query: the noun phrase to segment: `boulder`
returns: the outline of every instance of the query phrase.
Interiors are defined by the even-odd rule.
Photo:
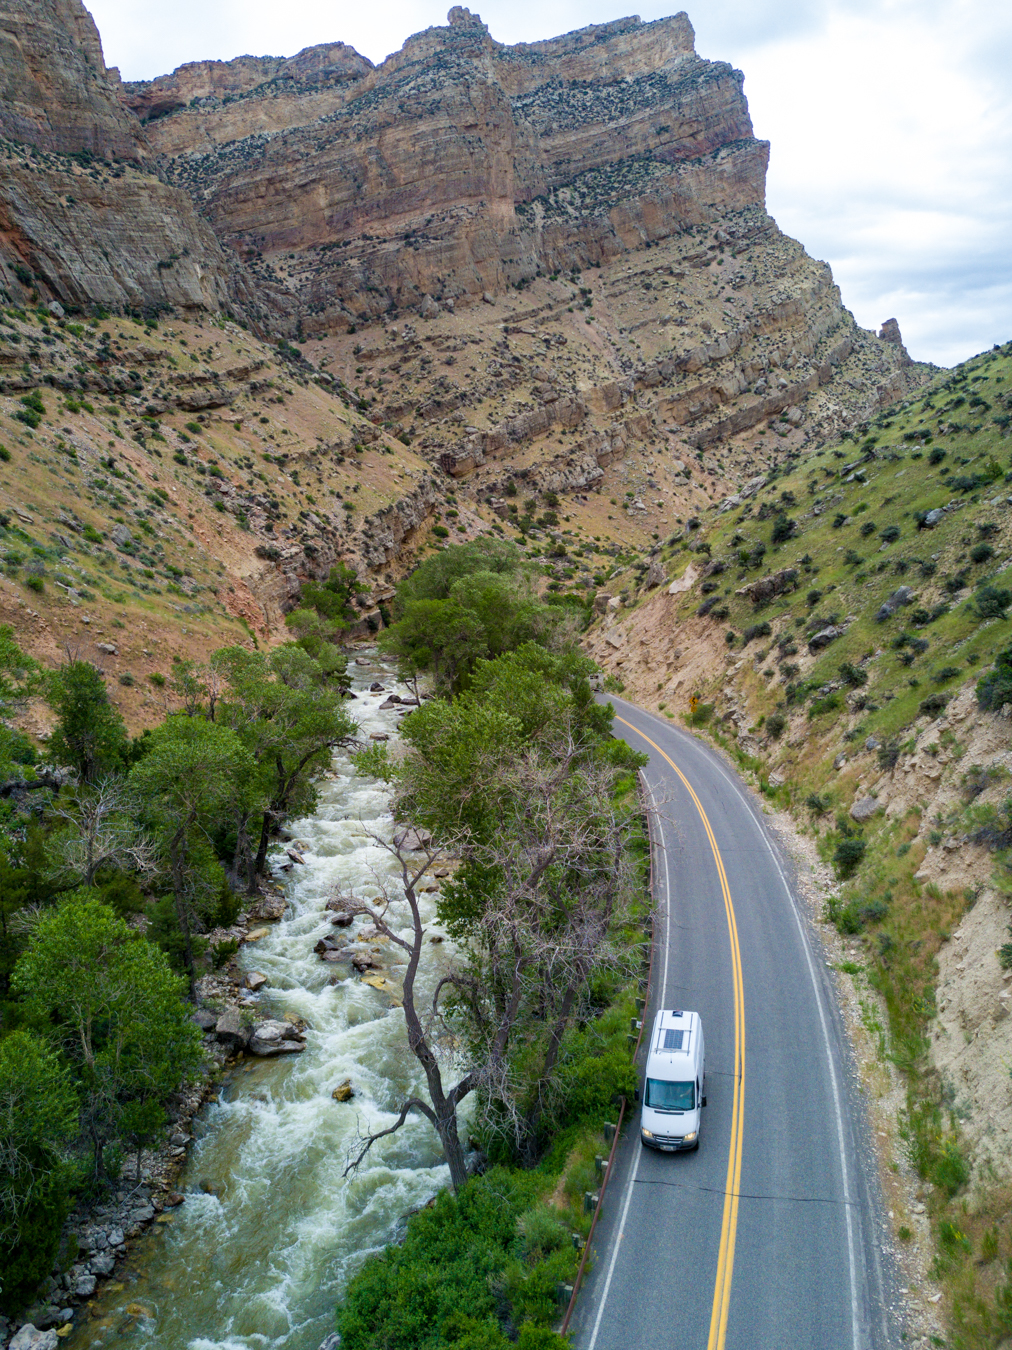
[[[249,919],[263,921],[279,921],[284,915],[288,904],[283,894],[269,894],[258,898],[249,911]]]
[[[203,1031],[211,1031],[215,1029],[218,1019],[218,1014],[208,1009],[197,1008],[191,1016],[191,1020]]]
[[[386,742],[390,739],[388,733],[382,732],[373,732],[369,734],[369,739],[376,742]]]
[[[99,642],[95,644],[97,649],[104,654],[112,656],[118,654],[118,649],[115,643],[108,642]]]
[[[339,1350],[340,1344],[340,1338],[337,1332],[328,1335],[320,1345],[319,1350]]]
[[[115,1265],[115,1253],[107,1250],[93,1255],[89,1262],[89,1266],[92,1273],[98,1276],[107,1276],[111,1275]]]
[[[945,516],[944,508],[936,508],[927,512],[920,522],[921,526],[927,528],[934,528]]]
[[[109,1230],[107,1235],[110,1246],[116,1247],[124,1245],[125,1240],[125,1235],[121,1227],[115,1226]]]
[[[32,1324],[26,1324],[15,1335],[9,1343],[9,1350],[57,1350],[59,1343],[55,1330],[39,1330]]]
[[[395,835],[394,840],[395,846],[406,851],[420,851],[428,848],[432,843],[431,835],[427,832],[408,827],[400,833]]]
[[[418,312],[423,319],[429,320],[434,318],[439,314],[440,310],[438,303],[429,295],[425,295]]]
[[[841,625],[831,625],[813,635],[808,642],[809,649],[814,652],[822,649],[844,634],[845,628]]]
[[[97,1279],[95,1275],[89,1273],[79,1277],[74,1285],[73,1290],[75,1296],[82,1299],[88,1299],[94,1294],[97,1284]],[[31,1342],[32,1350],[40,1350]],[[55,1337],[55,1333],[46,1333]],[[55,1338],[53,1344],[54,1348],[56,1344]]]
[[[256,942],[269,935],[271,930],[267,928],[262,927],[249,931],[246,935],[246,942]]]
[[[242,1017],[238,1009],[228,1008],[219,1017],[215,1025],[215,1033],[218,1040],[236,1051],[244,1049],[248,1045],[251,1034],[250,1028],[244,1024]]]
[[[287,849],[286,852],[288,857],[293,863],[305,866],[305,858],[299,853],[292,849]]]
[[[244,979],[244,984],[246,988],[252,992],[257,992],[268,983],[267,977],[259,971],[248,971]]]
[[[272,1057],[280,1054],[299,1053],[305,1049],[304,1034],[299,1028],[288,1022],[271,1020],[256,1024],[248,1047],[249,1053],[262,1057]]]
[[[860,823],[869,820],[879,809],[879,803],[876,798],[869,795],[854,802],[851,807],[849,813],[853,820]]]
[[[123,525],[117,525],[111,532],[112,541],[118,546],[122,548],[127,548],[132,546],[134,542],[131,532]]]
[[[883,622],[894,615],[900,607],[910,605],[916,597],[913,591],[909,586],[901,586],[887,597],[876,613],[877,622]]]
[[[752,582],[737,590],[736,594],[746,596],[756,605],[762,604],[788,591],[797,590],[799,571],[795,568],[786,568]]]
[[[345,1078],[332,1092],[332,1097],[335,1101],[344,1102],[352,1099],[355,1095],[352,1087],[350,1078]]]

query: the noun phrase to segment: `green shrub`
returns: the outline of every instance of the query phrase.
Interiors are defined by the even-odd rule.
[[[994,666],[978,682],[976,689],[978,704],[982,710],[998,710],[1006,703],[1012,702],[1012,647],[1008,647],[996,656]]]
[[[518,1243],[518,1218],[529,1209],[537,1178],[495,1168],[468,1183],[457,1196],[442,1191],[431,1206],[410,1217],[404,1241],[369,1259],[350,1282],[344,1302],[337,1312],[337,1326],[343,1350],[439,1350],[443,1347],[507,1350],[500,1320],[511,1319],[512,1301],[505,1298],[507,1269],[523,1250],[524,1238]],[[528,1334],[526,1344],[533,1350],[546,1342]],[[573,1252],[566,1253],[572,1270]]]
[[[25,585],[31,590],[36,593],[43,593],[45,590],[45,584],[41,576],[35,574],[25,577]]]
[[[844,700],[840,691],[835,690],[822,697],[814,700],[809,706],[808,715],[810,719],[837,710],[843,706]]]
[[[771,535],[771,543],[775,545],[788,541],[793,537],[796,531],[796,522],[782,513],[775,521]]]
[[[986,542],[982,542],[975,546],[970,552],[971,561],[975,564],[979,565],[984,563],[994,556],[994,550],[992,546]]]
[[[864,686],[868,680],[867,672],[860,667],[856,666],[849,662],[842,662],[839,668],[839,672],[841,679],[852,688]]]
[[[775,712],[766,717],[765,727],[767,732],[773,740],[779,739],[787,725],[788,718],[783,713]]]
[[[448,538],[449,531],[444,525],[437,524],[432,527],[431,533],[437,538],[442,539]]]
[[[867,847],[867,842],[858,835],[842,839],[837,845],[833,857],[833,861],[841,877],[845,878],[851,876],[863,860]]]
[[[768,621],[763,621],[759,623],[747,626],[744,630],[742,636],[743,645],[747,645],[753,640],[758,637],[770,636],[772,632],[771,626]]]
[[[950,700],[950,696],[942,693],[933,693],[919,703],[919,712],[926,715],[935,716],[944,710]]]
[[[11,453],[4,445],[0,444],[0,461],[5,462],[10,462],[11,458]]]
[[[982,619],[997,618],[1005,620],[1008,607],[1012,604],[1012,590],[985,585],[978,590],[974,602],[977,615]]]

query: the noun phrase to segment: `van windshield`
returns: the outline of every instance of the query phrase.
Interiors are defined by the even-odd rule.
[[[652,1109],[681,1111],[694,1109],[695,1105],[694,1083],[690,1081],[684,1082],[667,1081],[647,1078],[645,1104]]]

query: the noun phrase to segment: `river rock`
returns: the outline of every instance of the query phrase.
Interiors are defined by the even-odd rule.
[[[318,940],[313,949],[316,954],[321,955],[329,951],[337,950],[341,944],[336,940],[330,937],[323,937]]]
[[[389,695],[387,699],[379,706],[379,710],[389,710],[399,706],[401,701],[399,697],[395,695]]]
[[[343,928],[347,928],[353,923],[356,916],[352,913],[345,911],[341,911],[334,914],[331,919],[331,923],[334,927]]]
[[[352,1087],[350,1078],[347,1078],[334,1088],[331,1095],[334,1100],[340,1102],[344,1102],[352,1099],[355,1095]]]
[[[368,953],[356,953],[351,957],[351,961],[353,968],[361,973],[368,971],[380,969],[380,964],[373,959]]]
[[[73,1290],[75,1296],[84,1299],[88,1299],[94,1294],[97,1284],[96,1275],[88,1273],[80,1276],[74,1285]],[[38,1350],[32,1342],[32,1350]],[[54,1348],[56,1344],[55,1338],[53,1344]],[[55,1337],[55,1333],[45,1333],[51,1334]]]
[[[111,1251],[107,1250],[94,1255],[89,1262],[89,1266],[92,1273],[99,1276],[107,1276],[111,1274],[115,1265],[115,1254]]]
[[[396,847],[407,851],[420,851],[429,847],[431,843],[431,836],[428,832],[418,830],[414,828],[409,828],[394,836],[394,843]]]
[[[122,1246],[125,1241],[125,1237],[122,1227],[116,1226],[109,1230],[108,1235],[108,1239],[110,1246],[117,1247]]]
[[[9,1350],[57,1350],[59,1340],[54,1330],[40,1330],[30,1323],[22,1327],[15,1335],[9,1343]]]
[[[352,952],[350,948],[344,947],[336,949],[329,949],[320,953],[321,960],[330,963],[346,961],[350,960],[352,956]]]
[[[374,732],[369,735],[370,740],[377,742],[387,742],[389,739],[389,735],[384,732]]]
[[[305,859],[300,853],[292,849],[287,849],[286,852],[288,857],[293,863],[305,866]]]
[[[335,1332],[327,1336],[320,1346],[318,1350],[339,1350],[340,1344],[340,1336]]]
[[[221,1014],[215,1025],[215,1033],[218,1040],[235,1050],[240,1050],[246,1047],[250,1039],[251,1032],[249,1027],[245,1024],[239,1011],[234,1008],[228,1008]]]
[[[209,1009],[197,1008],[191,1016],[191,1020],[203,1031],[212,1031],[216,1026],[218,1019],[218,1014]]]
[[[379,682],[373,682],[370,686],[370,692],[384,692],[384,686]]]
[[[255,993],[268,983],[267,977],[263,973],[256,971],[248,971],[244,979],[244,984],[246,988]]]
[[[251,1054],[262,1057],[272,1057],[280,1054],[299,1053],[305,1049],[304,1034],[293,1024],[283,1021],[270,1020],[257,1024],[249,1043],[248,1049]]]
[[[283,918],[287,906],[287,902],[283,894],[281,895],[266,895],[259,898],[249,910],[249,919],[257,921],[277,921]]]

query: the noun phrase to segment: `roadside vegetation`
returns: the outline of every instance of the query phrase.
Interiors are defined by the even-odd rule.
[[[355,578],[337,574],[327,595],[331,613],[298,610],[291,621],[300,638],[274,648],[268,655],[237,646],[214,651],[204,666],[177,660],[166,692],[169,711],[161,724],[131,740],[99,670],[76,658],[47,673],[19,649],[9,628],[0,629],[0,1247],[0,1309],[14,1313],[28,1302],[60,1253],[61,1229],[75,1197],[96,1198],[118,1176],[126,1158],[160,1138],[166,1124],[166,1103],[202,1069],[201,1033],[191,1019],[193,983],[219,959],[204,934],[232,922],[259,886],[271,837],[286,815],[314,809],[317,771],[329,764],[333,747],[351,741],[355,728],[343,702],[344,660],[331,640],[346,626],[333,590],[348,598]],[[43,756],[13,722],[30,698],[43,698],[56,719]]]
[[[672,576],[694,562],[698,578],[678,602],[676,622],[714,651],[713,681],[700,683],[688,705],[671,702],[664,669],[656,670],[658,706],[724,745],[772,801],[791,810],[841,882],[826,915],[863,953],[851,972],[881,997],[888,1022],[878,1029],[881,1051],[904,1075],[909,1095],[901,1127],[911,1162],[922,1181],[935,1241],[934,1273],[946,1289],[953,1347],[995,1347],[1012,1334],[1012,1187],[971,1163],[952,1089],[932,1066],[928,1051],[936,1014],[937,954],[980,894],[980,886],[950,889],[916,876],[929,853],[941,846],[991,850],[994,886],[1009,895],[1012,819],[1002,768],[964,761],[972,725],[1012,704],[1012,439],[1012,347],[1009,343],[948,372],[915,398],[887,409],[834,444],[784,461],[753,495],[688,527],[659,554]],[[881,809],[909,773],[936,782],[944,768],[961,782],[962,800],[933,819],[916,799],[888,815]],[[1012,944],[992,959],[1012,969]]]
[[[462,952],[425,1007],[413,985],[424,934],[412,896],[417,874],[403,854],[404,889],[413,918],[404,1000],[407,1043],[426,1073],[428,1096],[405,1102],[393,1130],[414,1110],[428,1117],[443,1144],[454,1188],[408,1222],[404,1242],[367,1261],[350,1286],[337,1318],[343,1347],[452,1347],[457,1350],[563,1346],[553,1331],[590,1222],[583,1194],[597,1190],[603,1124],[636,1086],[627,1038],[644,951],[646,848],[634,789],[639,757],[610,735],[610,711],[595,704],[589,680],[595,666],[577,650],[571,611],[539,600],[528,565],[512,545],[490,541],[449,549],[424,563],[399,589],[392,625],[380,639],[410,679],[426,674],[439,691],[403,721],[405,753],[393,763],[379,747],[360,756],[362,769],[385,774],[395,787],[397,813],[430,838],[418,876],[440,855],[453,860],[453,877],[443,887],[437,915]],[[402,929],[380,904],[365,911],[394,940]],[[468,1098],[473,1105],[466,1141],[458,1112]]]

